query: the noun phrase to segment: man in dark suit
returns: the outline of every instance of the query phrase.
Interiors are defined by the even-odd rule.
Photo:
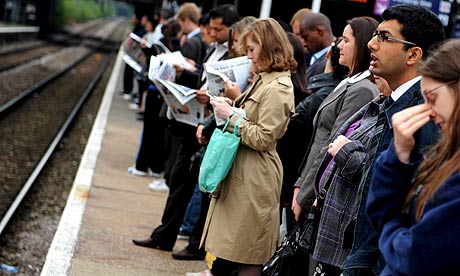
[[[192,156],[200,147],[195,136],[196,128],[173,120],[170,125],[169,130],[172,135],[179,141],[179,146],[175,163],[172,169],[170,181],[170,188],[168,197],[162,219],[162,224],[156,228],[148,239],[142,240],[132,240],[135,245],[168,251],[172,251],[189,201],[192,195],[197,179],[191,176],[189,171]],[[228,56],[228,28],[239,19],[238,13],[235,7],[229,4],[224,4],[217,7],[210,12],[210,34],[214,38],[215,42],[208,54],[203,63],[221,60]],[[204,104],[208,103],[210,99],[206,95],[206,89],[207,85],[205,75],[202,67],[200,73],[184,70],[183,69],[176,81],[181,84],[190,83],[195,79],[197,83],[192,87],[198,89],[197,96],[198,101]],[[204,259],[205,255],[204,251],[198,249],[198,245],[194,243],[185,250],[186,257],[180,259]],[[204,199],[204,204],[210,202]],[[201,232],[194,230],[194,233]]]
[[[335,38],[333,34],[330,21],[328,17],[321,13],[311,13],[305,18],[304,18],[300,24],[300,34],[310,55],[311,55],[310,64],[307,70],[307,80],[313,76],[323,73],[327,60],[325,56]]]

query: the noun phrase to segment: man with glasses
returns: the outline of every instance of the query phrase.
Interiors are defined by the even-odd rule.
[[[364,168],[364,172],[359,185],[355,213],[355,222],[345,231],[351,235],[344,237],[352,240],[352,250],[342,267],[343,271],[342,275],[348,276],[363,275],[379,275],[385,264],[378,247],[378,234],[369,222],[366,212],[366,202],[373,173],[374,162],[379,154],[388,147],[393,137],[393,133],[391,125],[391,116],[395,113],[410,106],[423,103],[420,88],[420,77],[417,72],[418,66],[427,55],[428,48],[444,39],[443,27],[439,19],[430,11],[420,7],[408,5],[399,5],[386,9],[382,16],[384,21],[379,25],[372,38],[368,43],[368,47],[371,51],[372,60],[369,68],[372,73],[386,79],[389,86],[393,91],[385,100],[375,100],[369,104],[369,109],[374,108],[374,113],[377,117],[374,133],[367,148],[368,157]],[[438,130],[433,123],[429,123],[417,132],[415,136],[415,145],[413,153],[421,152],[426,146],[436,143]]]

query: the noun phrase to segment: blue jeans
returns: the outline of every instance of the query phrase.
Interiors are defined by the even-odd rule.
[[[188,232],[188,233],[192,233],[194,227],[200,215],[201,207],[201,192],[199,189],[198,183],[195,187],[194,191],[187,208],[181,227],[182,230]]]

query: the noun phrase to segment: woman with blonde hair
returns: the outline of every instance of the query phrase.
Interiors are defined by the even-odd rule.
[[[277,141],[283,136],[294,109],[294,100],[293,87],[290,75],[297,65],[293,55],[293,49],[279,23],[270,18],[255,20],[241,35],[241,46],[252,61],[253,69],[256,74],[252,85],[235,100],[233,105],[244,110],[245,116],[234,113],[229,100],[221,97],[211,101],[216,116],[229,122],[228,130],[232,133],[236,122],[242,119],[238,126],[238,133],[242,140],[232,168],[215,193],[213,193],[202,241],[207,251],[217,257],[211,272],[214,276],[231,275],[232,271],[237,271],[239,275],[260,275],[262,266],[275,252],[279,238],[279,203],[283,171],[280,159],[276,151]],[[240,90],[235,84],[229,82],[225,84],[227,90]]]

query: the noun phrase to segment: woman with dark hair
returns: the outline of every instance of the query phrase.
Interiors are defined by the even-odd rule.
[[[342,41],[339,44],[340,54],[339,63],[349,68],[350,72],[349,77],[341,82],[326,98],[320,105],[313,121],[313,131],[312,138],[303,162],[301,166],[301,174],[295,184],[294,194],[292,203],[292,207],[297,221],[302,218],[300,215],[310,208],[312,202],[318,194],[319,188],[319,180],[316,176],[324,172],[324,168],[320,168],[323,158],[327,152],[329,143],[331,142],[332,136],[350,117],[376,97],[379,92],[373,81],[373,76],[367,69],[371,60],[369,51],[367,47],[367,42],[372,38],[372,34],[378,24],[377,20],[367,17],[358,17],[350,20],[348,24],[344,28]]]
[[[217,257],[212,268],[212,276],[232,275],[233,268],[240,275],[261,275],[262,264],[269,260],[275,251],[279,241],[279,205],[283,168],[276,150],[276,144],[286,131],[290,116],[294,111],[294,95],[290,72],[296,69],[297,64],[293,56],[293,50],[283,29],[274,19],[259,19],[251,24],[241,35],[241,48],[246,50],[247,55],[252,61],[253,70],[256,74],[252,85],[234,101],[234,106],[243,109],[246,114],[234,113],[229,101],[221,97],[211,100],[216,116],[229,122],[230,133],[239,121],[238,131],[241,141],[233,166],[212,197],[202,241],[207,251]],[[227,82],[225,90],[239,90],[237,85]]]
[[[340,52],[338,45],[340,41],[338,38],[331,46],[331,48],[326,55],[327,61],[324,73],[312,77],[308,85],[303,91],[307,90],[309,95],[304,92],[298,91],[297,94],[302,93],[309,96],[303,100],[296,103],[296,111],[290,122],[288,129],[283,137],[278,144],[278,152],[282,161],[284,170],[281,197],[281,207],[290,207],[294,188],[292,184],[298,179],[298,170],[313,134],[313,119],[321,103],[334,89],[341,81],[347,77],[349,71],[347,67],[339,64]],[[295,75],[305,76],[305,69],[299,69],[299,65],[297,72],[291,76],[294,86],[294,91],[296,91],[296,83],[300,86],[305,85],[307,81],[302,78],[296,81]],[[296,58],[296,49],[301,50],[301,54],[297,56],[301,61],[297,64],[305,67],[303,51],[303,45],[291,42],[294,47],[294,55]],[[286,209],[286,229],[288,233],[293,226],[294,218],[291,210]],[[298,36],[288,34],[288,39],[295,38],[295,41],[299,41]],[[300,84],[302,80],[304,84]]]
[[[389,148],[380,155],[376,163],[375,170],[367,201],[367,212],[371,222],[379,234],[379,248],[387,264],[380,275],[460,275],[460,264],[458,254],[460,247],[460,237],[458,229],[460,228],[460,99],[460,40],[450,40],[444,44],[426,60],[418,70],[422,76],[421,91],[426,103],[408,108],[392,116],[394,139]],[[413,153],[416,134],[431,120],[441,128],[442,137],[437,144],[433,146],[425,156]]]

